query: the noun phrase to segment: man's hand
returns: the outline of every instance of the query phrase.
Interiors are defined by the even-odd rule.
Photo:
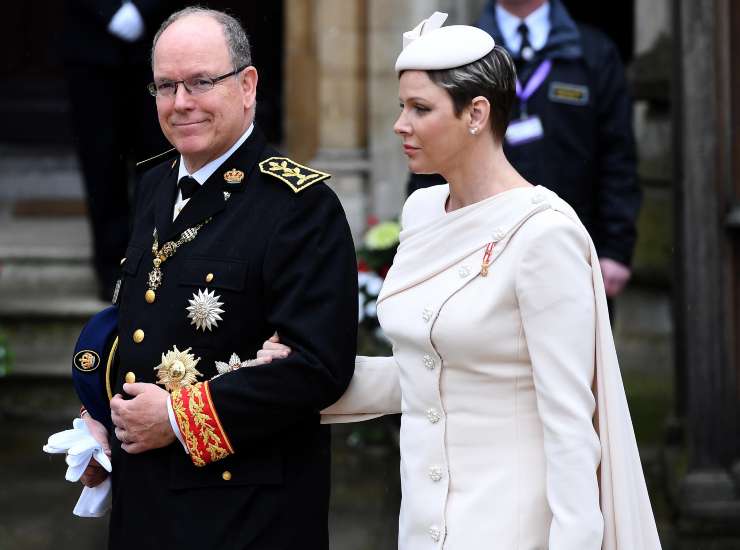
[[[629,280],[631,276],[631,271],[627,266],[609,258],[600,258],[599,260],[607,297],[613,298],[621,293]]]
[[[153,384],[145,383],[124,384],[123,390],[134,399],[124,400],[119,394],[115,395],[111,401],[111,407],[112,419],[115,426],[115,435],[121,441],[123,450],[131,454],[136,454],[170,445],[176,438],[170,424],[167,407],[167,402],[169,395],[165,390]]]
[[[108,441],[108,432],[104,425],[91,417],[89,413],[85,413],[82,417],[91,435],[101,446],[105,454],[110,458],[111,453]],[[80,478],[80,482],[87,487],[94,487],[100,484],[108,477],[109,473],[92,457],[90,462]]]

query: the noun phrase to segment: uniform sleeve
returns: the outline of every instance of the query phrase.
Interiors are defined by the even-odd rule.
[[[323,424],[356,422],[370,419],[389,414],[397,414],[401,412],[401,397],[399,367],[394,357],[370,357],[358,356],[355,361],[355,368],[353,377],[347,390],[337,402],[321,411],[321,420]]]
[[[632,122],[632,107],[622,64],[616,47],[604,37],[603,60],[595,76],[597,89],[595,98],[598,121],[596,126],[598,130],[598,212],[596,218],[596,233],[593,238],[600,257],[607,257],[626,265],[630,265],[637,236],[636,223],[641,203],[641,191],[638,184],[636,169],[636,153]]]
[[[329,188],[321,184],[297,194],[288,209],[276,209],[275,215],[282,217],[268,244],[262,275],[264,280],[267,323],[293,351],[289,356],[266,365],[241,369],[210,381],[185,388],[173,394],[173,407],[193,462],[202,465],[225,457],[232,453],[245,452],[265,438],[277,436],[300,423],[318,423],[320,411],[337,401],[345,391],[353,374],[357,340],[357,281],[356,262],[351,234],[339,201]],[[218,450],[208,451],[208,442],[216,442]]]
[[[597,474],[600,458],[600,443],[593,424],[595,400],[592,388],[595,364],[595,303],[588,242],[585,233],[560,213],[550,211],[543,215],[552,222],[538,227],[521,259],[516,276],[516,289],[527,348],[531,359],[538,411],[543,424],[546,467],[546,495],[553,515],[548,546],[549,550],[601,550],[604,522],[600,510]]]

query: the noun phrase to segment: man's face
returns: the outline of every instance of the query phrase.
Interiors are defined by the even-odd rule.
[[[182,154],[188,169],[192,172],[226,152],[246,130],[253,118],[257,79],[256,70],[251,66],[238,74],[218,82],[212,90],[198,95],[191,95],[182,84],[178,85],[176,94],[172,97],[156,96],[157,108],[160,125],[167,139]],[[213,18],[200,15],[192,15],[176,21],[161,34],[154,51],[153,70],[155,83],[166,81],[177,81],[198,76],[217,77],[234,70],[222,28]]]

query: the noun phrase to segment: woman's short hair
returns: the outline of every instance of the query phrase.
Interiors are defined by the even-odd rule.
[[[450,69],[434,70],[427,71],[430,80],[447,91],[451,97],[456,116],[461,116],[463,111],[475,97],[481,96],[486,98],[491,106],[491,128],[494,136],[498,141],[503,141],[510,119],[516,93],[516,69],[511,57],[505,49],[497,45],[490,53],[478,60],[463,66]]]
[[[238,19],[224,12],[197,6],[191,6],[173,13],[161,24],[153,39],[151,54],[152,64],[154,57],[154,50],[161,35],[169,26],[178,20],[191,15],[202,15],[210,17],[218,22],[222,26],[230,56],[234,69],[251,65],[251,49],[249,40],[247,35]]]

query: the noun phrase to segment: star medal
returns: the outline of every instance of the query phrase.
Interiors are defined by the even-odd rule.
[[[188,316],[191,320],[191,324],[195,325],[197,329],[205,331],[207,328],[210,332],[211,329],[218,326],[216,322],[222,320],[220,314],[225,312],[221,307],[224,303],[219,301],[220,297],[215,295],[215,291],[203,290],[198,290],[189,301],[190,306],[185,309],[188,311]]]
[[[157,372],[157,384],[163,385],[167,390],[171,392],[193,384],[197,381],[197,377],[203,375],[195,368],[201,358],[196,358],[193,354],[189,353],[192,348],[188,348],[183,351],[178,350],[176,345],[173,349],[162,355],[161,363],[153,369]]]

